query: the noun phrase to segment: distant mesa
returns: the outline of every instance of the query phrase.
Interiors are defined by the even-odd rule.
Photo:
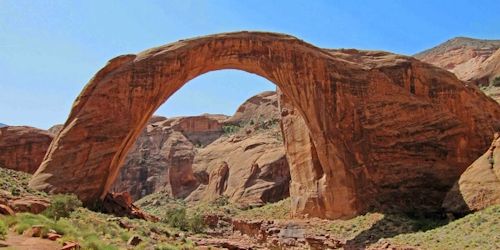
[[[0,122],[0,127],[4,127],[8,126],[8,125],[1,123]]]

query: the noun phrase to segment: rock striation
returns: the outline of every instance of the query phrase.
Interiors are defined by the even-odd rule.
[[[0,166],[7,168],[32,174],[36,171],[42,161],[53,138],[52,134],[44,130],[26,126],[8,126],[0,128]]]
[[[236,32],[189,39],[144,51],[136,55],[125,55],[113,59],[93,77],[77,99],[64,126],[52,143],[46,156],[30,183],[31,187],[52,193],[73,192],[86,203],[104,198],[118,175],[127,153],[156,109],[188,81],[209,71],[224,69],[239,69],[262,76],[276,84],[305,123],[314,149],[307,147],[311,154],[308,159],[317,157],[321,170],[316,193],[305,194],[318,201],[321,209],[316,213],[308,214],[297,209],[295,214],[331,218],[351,217],[369,210],[385,208],[423,211],[435,208],[442,200],[446,191],[471,162],[489,146],[489,138],[500,126],[500,106],[474,87],[465,85],[451,73],[413,58],[382,52],[336,51],[318,48],[289,35],[259,32]],[[300,173],[301,164],[290,164],[290,168]],[[285,141],[293,141],[294,134],[288,135],[285,128]],[[292,176],[292,182],[303,183]]]
[[[221,136],[223,132],[220,120],[227,118],[219,115],[203,115],[201,116],[173,118],[168,119],[159,117],[152,118],[128,154],[118,177],[113,186],[113,190],[121,192],[125,191],[129,193],[134,200],[138,199],[161,189],[167,190],[171,197],[184,198],[196,188],[198,183],[193,175],[192,166],[194,157],[196,153],[196,148],[207,144]]]

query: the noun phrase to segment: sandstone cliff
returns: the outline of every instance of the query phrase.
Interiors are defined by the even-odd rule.
[[[175,198],[185,198],[189,201],[212,201],[224,195],[232,202],[243,204],[259,204],[266,202],[279,200],[288,196],[289,168],[286,162],[279,126],[278,102],[276,92],[264,92],[249,99],[241,105],[232,117],[220,115],[206,115],[190,117],[167,118],[153,117],[129,153],[120,174],[113,187],[113,191],[128,191],[135,200],[159,190]]]
[[[12,169],[29,173],[34,173],[40,165],[53,138],[53,135],[44,130],[26,126],[8,126],[0,128],[0,165],[6,168]]]

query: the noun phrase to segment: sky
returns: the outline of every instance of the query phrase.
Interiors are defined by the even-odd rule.
[[[201,35],[244,30],[254,30],[287,33],[320,47],[333,48],[350,48],[384,50],[409,55],[425,50],[456,36],[464,36],[486,39],[500,39],[499,0],[486,1],[380,0],[376,1],[292,0],[281,1],[259,0],[216,0],[130,1],[122,0],[48,1],[0,0],[0,123],[12,125],[27,125],[46,129],[55,124],[64,123],[69,113],[74,100],[91,77],[112,58],[122,54],[137,53],[149,48]],[[244,100],[262,91],[275,89],[274,85],[261,77],[240,71],[224,70],[205,74],[190,81],[157,110],[157,114],[166,116],[195,115],[203,113],[222,113],[231,115]]]

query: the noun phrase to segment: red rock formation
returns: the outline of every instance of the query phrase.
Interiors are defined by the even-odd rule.
[[[369,68],[383,72],[397,84],[412,93],[408,100],[388,99],[380,99],[358,111],[360,123],[351,125],[353,129],[358,131],[353,140],[360,148],[354,158],[366,167],[358,169],[365,172],[364,191],[361,195],[368,209],[429,212],[438,210],[447,190],[464,170],[467,162],[471,162],[480,152],[473,148],[462,147],[469,133],[478,133],[466,128],[470,113],[480,114],[482,105],[491,111],[473,118],[483,121],[475,126],[486,124],[498,124],[499,117],[497,104],[488,100],[472,87],[473,94],[466,111],[457,108],[458,102],[450,103],[453,93],[464,84],[444,71],[410,58],[383,52],[348,50],[329,50],[331,54],[338,58],[364,65]],[[292,181],[290,189],[293,214],[314,216],[327,213],[328,205],[317,193],[325,193],[325,172],[329,170],[322,166],[307,127],[299,112],[291,106],[285,95],[281,95],[282,122]],[[414,107],[405,107],[405,102],[418,97],[422,101],[413,103]],[[487,135],[483,133],[482,141],[475,145],[482,145]],[[431,106],[435,113],[426,113]],[[434,88],[443,94],[432,93]],[[491,127],[482,127],[492,133]],[[411,113],[405,109],[414,109]],[[370,102],[368,95],[365,102]],[[416,122],[408,123],[411,119]],[[449,97],[443,95],[448,92]]]
[[[197,187],[198,183],[195,178],[192,171],[192,165],[196,150],[196,146],[211,142],[222,135],[222,124],[218,122],[219,116],[212,116],[207,115],[198,117],[187,117],[167,119],[162,120],[157,117],[151,120],[128,154],[123,167],[118,178],[114,183],[113,190],[118,191],[128,191],[134,199],[138,199],[146,195],[161,189],[166,190],[173,198],[184,198]]]
[[[443,206],[446,211],[462,215],[470,212],[480,210],[494,204],[500,204],[500,134],[496,134],[492,144],[486,152],[471,165],[470,165],[446,196]]]
[[[34,173],[40,165],[53,138],[51,134],[46,131],[26,126],[9,126],[0,128],[0,166],[19,171],[30,173]]]
[[[435,47],[419,53],[414,56],[418,59],[427,62],[455,73],[459,79],[466,81],[477,79],[478,74],[482,69],[484,62],[488,60],[500,47],[500,40],[483,40],[464,37],[458,37],[449,40]]]
[[[116,215],[116,216],[133,218],[134,219],[141,219],[155,222],[159,221],[159,218],[148,214],[144,212],[137,207],[133,204],[131,196],[128,193],[124,192],[122,193],[111,193],[107,194],[105,198],[102,202],[100,206],[103,212]]]
[[[489,144],[488,138],[500,125],[500,106],[475,88],[467,87],[452,74],[411,58],[378,52],[357,53],[353,51],[336,52],[318,48],[288,35],[253,32],[237,32],[190,39],[148,50],[135,55],[125,55],[113,59],[90,81],[76,101],[64,127],[53,142],[42,164],[30,182],[31,187],[51,192],[74,192],[85,202],[103,199],[117,176],[128,151],[157,107],[188,81],[206,72],[222,69],[239,69],[262,76],[276,84],[301,116],[306,124],[322,169],[322,185],[318,187],[317,196],[323,207],[321,213],[310,215],[332,218],[353,216],[374,207],[385,206],[417,208],[429,206],[428,200],[421,194],[431,190],[422,184],[432,182],[434,188],[447,189],[453,181]],[[417,191],[417,196],[409,195]],[[293,164],[291,168],[301,167]]]
[[[435,47],[415,55],[415,57],[421,60],[446,69],[456,74],[459,79],[466,81],[470,81],[478,85],[481,85],[481,89],[488,95],[500,103],[500,40],[483,40],[460,37],[448,41]]]

